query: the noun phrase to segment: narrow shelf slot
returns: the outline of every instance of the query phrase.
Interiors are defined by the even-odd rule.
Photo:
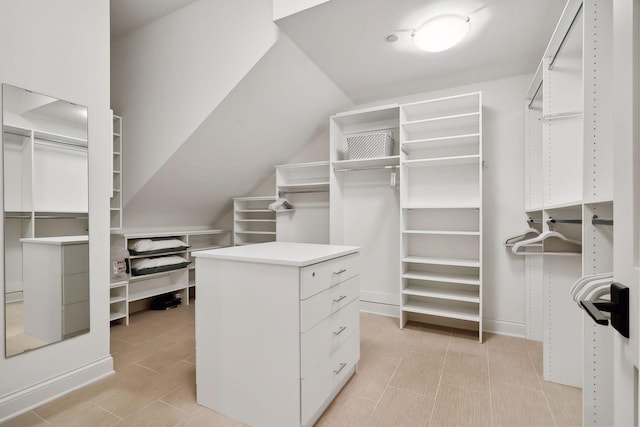
[[[277,233],[274,231],[236,231],[236,234],[240,234],[257,235],[274,235]]]
[[[405,141],[401,146],[411,150],[414,149],[420,149],[442,147],[446,147],[456,145],[466,145],[479,142],[479,133],[472,133],[470,134],[464,134],[433,138],[425,138]]]
[[[430,230],[404,230],[403,233],[406,234],[410,234],[433,235],[444,235],[465,236],[479,236],[481,232],[475,231],[452,231]]]
[[[447,283],[454,283],[477,286],[480,286],[480,281],[477,277],[466,275],[450,273],[440,273],[420,271],[408,271],[402,275],[402,278],[407,279],[426,281],[433,281]]]
[[[433,122],[458,119],[472,117],[479,117],[479,112],[475,111],[476,112],[471,112],[467,113],[450,115],[436,117],[423,119],[407,121],[401,124],[402,126],[407,127],[429,123]]]
[[[463,165],[468,164],[479,163],[480,157],[479,155],[467,155],[463,156],[446,157],[434,158],[422,159],[410,160],[404,161],[402,164],[410,168],[415,167],[443,166],[458,165]]]
[[[441,299],[473,303],[479,303],[480,301],[479,295],[477,290],[447,290],[440,288],[431,288],[415,285],[408,285],[402,291],[403,295],[407,295],[418,296],[437,299]]]
[[[480,267],[480,263],[479,260],[469,259],[441,258],[425,257],[412,256],[408,256],[403,258],[403,262],[408,263],[424,264],[439,265],[456,266],[463,267]]]
[[[336,161],[332,162],[332,167],[337,171],[344,169],[348,169],[350,170],[371,168],[378,167],[395,166],[399,165],[400,161],[400,156],[390,156],[388,157],[384,157],[363,159],[343,160]]]
[[[277,221],[274,219],[237,219],[234,221],[239,222],[248,222],[267,223],[274,223]]]
[[[412,299],[410,298],[407,303],[402,306],[402,311],[436,316],[463,320],[475,322],[479,322],[478,308],[471,306],[457,305],[453,303],[448,304],[440,302],[436,304],[425,301]]]

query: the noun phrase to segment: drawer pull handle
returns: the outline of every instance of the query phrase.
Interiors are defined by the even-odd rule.
[[[342,295],[337,298],[338,299],[333,299],[334,304],[335,303],[339,302],[347,297],[346,295]]]
[[[340,269],[339,271],[335,272],[333,272],[333,275],[338,275],[342,274],[348,270],[345,269]]]
[[[347,327],[346,326],[342,326],[337,330],[339,331],[334,331],[333,334],[334,336],[338,336],[339,335],[345,330],[346,330]]]
[[[340,363],[340,367],[338,369],[334,369],[334,374],[338,374],[345,368],[347,364],[345,363]]]

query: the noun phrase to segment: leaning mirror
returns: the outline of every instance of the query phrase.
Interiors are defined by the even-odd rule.
[[[88,165],[87,108],[65,101],[12,86],[2,84],[4,250],[5,356],[9,357],[78,335],[89,331],[89,261],[88,238]]]

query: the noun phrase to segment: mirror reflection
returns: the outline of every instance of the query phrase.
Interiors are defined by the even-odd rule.
[[[89,261],[88,238],[88,159],[87,108],[65,101],[12,86],[2,84],[3,164],[5,323],[5,356],[9,357],[78,335],[89,331]]]

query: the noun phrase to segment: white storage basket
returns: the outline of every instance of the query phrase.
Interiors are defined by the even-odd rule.
[[[378,131],[370,132],[346,135],[347,159],[351,160],[355,159],[374,158],[391,156],[393,149],[393,135],[391,131]]]

